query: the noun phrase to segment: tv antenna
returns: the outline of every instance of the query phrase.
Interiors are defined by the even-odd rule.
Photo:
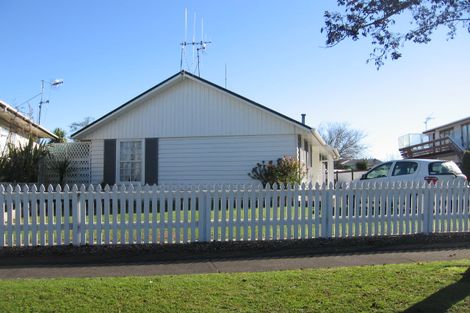
[[[424,122],[425,126],[425,130],[429,129],[428,128],[428,124],[431,120],[435,119],[432,115],[431,113],[430,115],[425,118]]]
[[[193,60],[194,58],[194,49],[196,49],[196,61],[197,61],[195,69],[195,74],[197,71],[197,75],[200,76],[200,72],[201,54],[205,54],[204,53],[207,47],[207,45],[211,43],[211,41],[204,41],[204,21],[205,20],[201,19],[201,41],[196,41],[195,37],[196,37],[195,33],[196,21],[196,14],[194,14],[193,25],[193,36],[192,41],[187,41],[187,9],[185,9],[185,36],[184,41],[180,43],[181,49],[180,66],[180,70],[183,70],[183,61],[185,58],[186,46],[193,46]]]

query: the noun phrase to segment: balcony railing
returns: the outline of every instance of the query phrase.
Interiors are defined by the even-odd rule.
[[[458,150],[453,140],[449,137],[441,138],[401,148],[400,152],[403,158],[417,158],[421,157],[424,158],[435,157],[436,155],[448,153],[456,152],[460,153],[462,151],[455,151]]]

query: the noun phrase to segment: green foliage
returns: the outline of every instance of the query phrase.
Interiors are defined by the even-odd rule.
[[[269,162],[262,161],[261,163],[257,163],[257,164],[248,175],[252,178],[261,182],[263,186],[266,186],[269,182],[270,186],[276,182],[276,167],[273,162],[274,161],[267,161]]]
[[[395,60],[402,56],[400,49],[404,46],[405,42],[422,43],[430,43],[432,33],[439,28],[447,28],[447,39],[454,39],[459,26],[470,33],[470,15],[469,2],[461,0],[457,1],[439,0],[390,0],[386,1],[364,0],[337,0],[338,6],[343,12],[332,12],[328,11],[324,13],[325,25],[321,30],[326,33],[326,43],[329,48],[348,38],[355,41],[362,37],[371,39],[373,49],[369,61],[373,61],[377,68],[381,67],[387,58]],[[400,15],[403,22],[404,27],[398,27],[394,24]]]
[[[257,164],[248,175],[252,178],[261,182],[264,187],[269,183],[271,186],[275,183],[280,184],[300,184],[305,176],[305,166],[299,161],[295,157],[285,156],[277,160],[276,164],[272,161],[257,163]]]
[[[59,178],[59,183],[62,187],[64,185],[64,181],[65,177],[69,171],[71,166],[71,160],[69,159],[65,156],[60,156],[50,155],[49,157],[48,164],[48,168],[57,174]]]
[[[305,167],[300,161],[293,157],[285,156],[277,160],[276,173],[277,183],[290,184],[301,184],[302,180],[305,176],[306,172],[305,171]]]
[[[364,171],[368,169],[368,164],[367,160],[361,160],[356,163],[356,170],[360,171]]]
[[[54,143],[63,143],[67,142],[66,134],[65,130],[64,130],[60,128],[55,128],[53,131],[53,133],[59,138],[55,139],[52,139],[51,142]]]
[[[464,175],[466,175],[468,180],[470,181],[470,150],[466,150],[468,151],[465,151],[464,156],[463,154],[461,169]]]
[[[36,143],[31,137],[27,144],[16,147],[10,143],[8,146],[8,150],[5,155],[0,157],[0,181],[4,182],[21,183],[33,183],[38,181],[38,172],[40,161],[49,154],[44,143]]]

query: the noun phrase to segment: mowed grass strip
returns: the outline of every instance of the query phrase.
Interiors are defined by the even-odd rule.
[[[321,269],[252,273],[107,278],[35,279],[0,280],[0,312],[401,312],[408,309],[412,312],[470,312],[470,259],[460,261]]]

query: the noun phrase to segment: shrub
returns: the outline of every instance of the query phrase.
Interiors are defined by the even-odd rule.
[[[16,147],[9,143],[7,151],[4,155],[0,157],[0,181],[16,183],[32,183],[38,181],[38,175],[39,163],[44,157],[48,155],[48,151],[43,143],[36,143],[31,137],[27,144]]]
[[[470,181],[470,150],[466,150],[468,151],[465,151],[464,156],[463,154],[461,169],[464,175],[466,175],[468,180]]]
[[[280,184],[300,184],[305,176],[305,166],[299,161],[293,157],[285,156],[277,160],[276,164],[272,161],[263,161],[257,164],[248,175],[252,178],[258,180],[265,186],[269,183],[271,186],[275,183]]]
[[[50,155],[48,162],[48,168],[58,175],[59,181],[59,183],[62,187],[64,184],[64,180],[71,167],[71,160],[66,157],[67,156],[62,156]]]
[[[356,163],[356,170],[360,171],[364,171],[367,170],[368,166],[368,164],[367,160],[361,160]]]
[[[257,164],[248,175],[252,178],[261,182],[264,187],[268,183],[272,185],[276,182],[276,170],[272,160],[267,162],[263,161],[261,163],[257,163]]]

